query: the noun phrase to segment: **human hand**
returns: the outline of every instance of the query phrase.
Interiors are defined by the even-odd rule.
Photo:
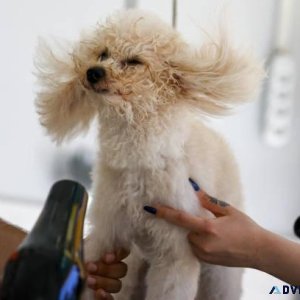
[[[176,225],[185,228],[189,230],[188,239],[195,255],[202,261],[209,263],[227,266],[244,267],[256,267],[259,259],[258,255],[264,235],[265,230],[258,225],[249,217],[237,209],[223,201],[221,201],[209,196],[201,190],[196,192],[201,205],[214,214],[215,218],[209,219],[198,217],[176,209],[160,205],[154,205],[152,211],[156,216]],[[149,209],[144,209],[149,212]]]
[[[105,299],[110,300],[114,299],[111,293],[118,293],[121,289],[122,285],[120,279],[126,275],[127,271],[127,266],[122,260],[126,258],[129,254],[129,252],[123,249],[121,249],[113,253],[108,253],[96,262],[87,262],[86,267],[88,274],[87,283],[88,287],[94,290],[95,299],[100,300]]]

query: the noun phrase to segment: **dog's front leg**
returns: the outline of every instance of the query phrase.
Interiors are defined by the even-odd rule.
[[[239,268],[227,267],[202,263],[200,282],[198,291],[197,300],[205,299],[206,300],[237,300],[241,299],[242,289],[242,275],[243,269]]]
[[[145,300],[145,275],[147,271],[148,266],[147,264],[135,246],[133,246],[130,255],[126,258],[124,262],[128,265],[128,271],[125,277],[126,278],[122,278],[122,288],[120,292],[113,296],[115,300]]]
[[[104,237],[100,238],[99,234],[97,231],[97,229],[93,228],[90,232],[88,236],[86,237],[84,245],[84,254],[85,262],[94,262],[98,260],[104,253],[106,251],[103,249],[108,248],[108,245],[105,245],[104,241],[106,241]],[[81,298],[81,300],[94,300],[94,291],[85,285]]]
[[[124,212],[121,212],[118,208],[113,211],[113,207],[112,205],[109,213],[107,208],[105,211],[104,209],[98,210],[99,214],[98,218],[91,218],[92,226],[88,235],[85,240],[84,249],[85,262],[94,262],[99,260],[104,254],[113,252],[121,248],[130,249],[130,244],[129,232],[126,232],[120,228],[126,228],[124,222]],[[86,288],[83,294],[82,299],[87,300],[94,300],[93,292],[90,288]]]
[[[147,291],[146,300],[194,300],[197,292],[198,284],[198,279],[200,271],[200,262],[194,257],[192,253],[188,253],[183,257],[179,257],[172,260],[166,258],[166,262],[152,262],[146,279]]]
[[[93,262],[97,261],[107,252],[112,252],[113,248],[112,244],[112,240],[108,236],[106,237],[109,233],[105,233],[97,230],[97,227],[93,227],[88,236],[86,237],[84,245],[84,254],[85,262]],[[86,286],[85,287],[83,293],[81,297],[81,300],[94,300],[94,291]]]

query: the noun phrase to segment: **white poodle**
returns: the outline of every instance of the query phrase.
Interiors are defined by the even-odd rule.
[[[204,124],[205,117],[225,114],[235,105],[244,102],[252,96],[262,77],[263,72],[260,64],[247,53],[241,53],[223,37],[205,43],[198,49],[192,49],[175,30],[151,14],[135,10],[130,10],[111,16],[104,25],[96,27],[94,31],[84,35],[65,57],[58,57],[44,44],[38,63],[38,76],[41,88],[37,97],[37,106],[41,122],[55,141],[60,142],[88,128],[94,116],[99,122],[98,155],[93,174],[93,200],[89,212],[89,220],[92,226],[86,245],[85,254],[87,260],[96,260],[104,253],[121,247],[131,249],[131,254],[128,259],[129,271],[123,283],[123,289],[114,299],[133,300],[133,292],[138,288],[140,281],[138,273],[139,266],[145,261],[150,265],[146,278],[146,300],[194,300],[199,286],[198,297],[204,300],[234,300],[240,297],[240,277],[237,270],[200,264],[193,254],[187,241],[187,231],[155,218],[143,210],[144,206],[159,202],[199,216],[206,214],[200,205],[188,179],[192,178],[206,191],[213,196],[227,201],[241,208],[242,196],[237,166],[229,148],[224,140]]]

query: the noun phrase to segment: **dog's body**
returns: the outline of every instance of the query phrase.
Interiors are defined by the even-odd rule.
[[[228,148],[224,141],[215,133],[193,118],[194,115],[183,109],[179,111],[173,111],[168,124],[160,125],[160,118],[145,131],[142,138],[139,132],[129,129],[123,138],[115,132],[121,133],[125,129],[122,125],[113,132],[107,135],[107,128],[101,128],[101,154],[94,174],[95,196],[90,212],[90,220],[93,227],[86,250],[87,258],[91,260],[99,259],[99,254],[121,247],[131,249],[131,256],[128,262],[129,273],[125,279],[121,293],[115,299],[133,299],[132,294],[140,284],[137,271],[144,260],[151,265],[146,278],[147,294],[146,299],[194,299],[197,291],[200,265],[197,259],[192,253],[186,237],[187,231],[171,225],[150,216],[143,211],[143,206],[159,202],[198,215],[204,215],[191,185],[187,179],[192,176],[207,191],[217,197],[227,199],[236,207],[240,207],[242,198],[236,166]],[[209,298],[204,296],[198,299],[226,299],[234,300],[233,294],[239,295],[239,277],[233,285],[228,285],[228,277],[215,282],[213,287],[221,297],[216,298],[216,291],[212,292]],[[220,276],[213,276],[213,268],[208,271],[215,281]]]
[[[115,299],[133,299],[132,295],[139,283],[138,270],[144,259],[150,266],[146,279],[146,300],[193,300],[196,296],[201,265],[192,253],[186,238],[187,231],[171,225],[144,212],[142,207],[157,202],[181,209],[198,216],[207,216],[197,199],[187,178],[193,178],[209,194],[227,201],[240,208],[242,199],[238,172],[232,154],[221,137],[202,123],[198,118],[206,114],[217,115],[225,112],[229,105],[248,97],[256,87],[262,75],[260,66],[247,55],[241,55],[224,40],[204,46],[195,53],[172,28],[150,15],[132,10],[108,20],[106,25],[97,30],[91,35],[82,39],[69,59],[63,61],[54,57],[51,51],[44,49],[45,60],[40,65],[43,88],[38,97],[38,105],[42,123],[58,141],[87,128],[91,119],[96,115],[99,121],[99,153],[93,176],[94,188],[94,198],[89,211],[91,231],[86,244],[86,260],[97,260],[103,253],[122,247],[132,249],[128,260],[129,268],[122,290]],[[223,276],[219,268],[206,266],[200,284],[199,299],[210,300],[214,299],[231,300],[238,299],[240,277]],[[233,292],[232,285],[226,284],[234,277],[236,287]]]

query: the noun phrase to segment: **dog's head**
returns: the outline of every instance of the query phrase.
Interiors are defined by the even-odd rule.
[[[151,117],[158,115],[171,105],[185,104],[198,109],[207,114],[216,115],[221,114],[228,110],[232,105],[248,98],[256,88],[261,78],[262,72],[261,66],[249,55],[241,54],[236,50],[223,38],[215,42],[209,42],[197,50],[192,49],[173,28],[152,15],[136,10],[131,10],[111,16],[104,25],[99,26],[93,31],[83,36],[67,57],[62,59],[55,57],[52,51],[44,47],[42,52],[43,56],[38,65],[39,71],[38,75],[42,88],[38,95],[37,104],[42,123],[55,138],[59,141],[82,130],[87,128],[90,121],[96,114],[104,110],[106,114],[115,114],[130,124],[138,124]]]

